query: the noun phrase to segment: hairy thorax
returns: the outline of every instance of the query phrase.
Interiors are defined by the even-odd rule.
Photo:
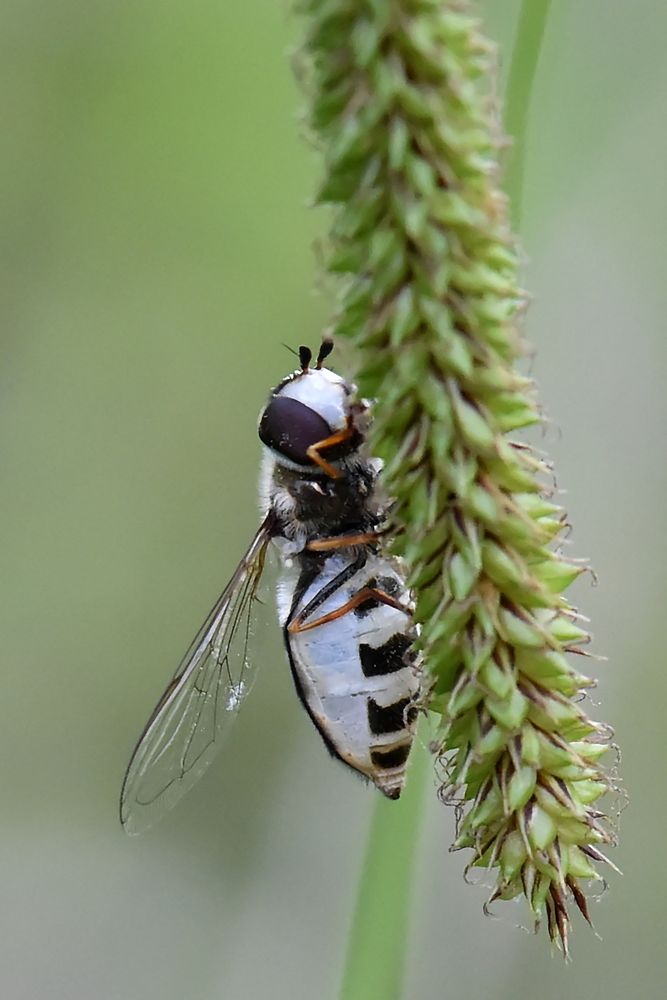
[[[380,465],[378,460],[357,456],[341,464],[342,477],[335,479],[313,472],[290,468],[270,460],[264,471],[265,495],[270,496],[270,506],[276,517],[276,537],[286,539],[288,550],[294,553],[301,551],[308,542],[319,538],[376,530],[383,520],[384,506],[377,494],[377,477]]]

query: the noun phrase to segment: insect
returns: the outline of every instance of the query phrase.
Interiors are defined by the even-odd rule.
[[[130,834],[149,827],[197,781],[219,748],[222,731],[236,713],[252,683],[252,666],[247,655],[254,599],[270,544],[277,548],[284,573],[278,588],[278,615],[296,691],[331,754],[370,781],[392,800],[401,796],[415,728],[420,678],[413,643],[412,603],[400,562],[382,551],[386,509],[377,484],[381,462],[367,455],[365,445],[370,419],[369,403],[355,398],[353,385],[322,365],[332,350],[332,342],[324,339],[313,367],[310,349],[299,349],[300,366],[273,389],[259,421],[259,436],[265,447],[260,493],[263,519],[246,553],[201,628],[147,722],[130,760],[121,792],[121,822]]]

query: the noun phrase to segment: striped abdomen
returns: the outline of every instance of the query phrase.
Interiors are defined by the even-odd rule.
[[[314,576],[304,567],[295,586],[284,586],[279,597],[280,614],[297,691],[331,752],[370,780],[390,798],[398,798],[404,785],[407,760],[413,740],[416,717],[415,701],[419,690],[419,674],[409,649],[414,636],[409,607],[409,596],[397,561],[370,554],[355,558],[350,553],[327,556]],[[368,596],[355,607],[325,623],[314,625],[322,618],[333,615],[362,592],[387,595],[407,610],[387,605],[379,596]]]

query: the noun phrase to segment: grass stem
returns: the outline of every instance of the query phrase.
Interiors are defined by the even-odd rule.
[[[506,167],[504,187],[510,199],[510,211],[514,232],[520,230],[523,195],[526,138],[535,78],[552,0],[523,0],[520,11],[516,35],[508,77],[504,115],[505,129],[513,141],[513,148]]]
[[[412,883],[417,853],[416,849],[427,779],[432,767],[430,756],[417,739],[413,751],[406,788],[399,802],[391,802],[377,794],[349,938],[340,1000],[401,1000]]]

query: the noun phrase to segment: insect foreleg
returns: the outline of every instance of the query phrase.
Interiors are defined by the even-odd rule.
[[[338,431],[326,438],[316,442],[307,448],[307,454],[308,458],[320,467],[332,478],[337,479],[341,478],[342,473],[328,462],[319,452],[350,440],[354,436],[355,430],[349,422],[348,426]]]

